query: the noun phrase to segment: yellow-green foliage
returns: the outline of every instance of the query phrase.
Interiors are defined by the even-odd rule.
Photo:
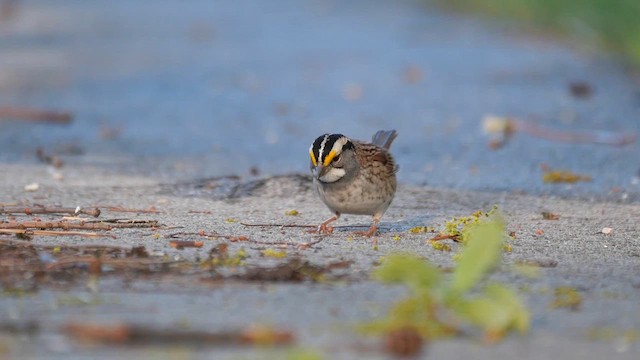
[[[573,310],[577,310],[581,305],[582,301],[582,297],[578,290],[572,287],[565,286],[561,287],[554,288],[554,297],[550,305],[553,308],[567,308]]]
[[[545,31],[569,35],[581,40],[590,47],[596,46],[617,50],[636,66],[640,66],[640,9],[640,2],[636,0],[445,0],[435,0],[441,4],[450,7],[483,13],[516,21],[519,26],[528,25]]]
[[[447,244],[443,242],[434,240],[431,240],[429,241],[433,249],[440,251],[449,252],[452,250],[450,245]]]
[[[477,220],[469,220],[474,224],[465,230],[467,241],[457,266],[452,273],[450,281],[443,281],[444,274],[434,266],[423,260],[411,255],[390,255],[375,273],[375,278],[386,283],[400,283],[409,287],[411,295],[395,304],[386,317],[365,327],[376,332],[384,332],[403,327],[413,327],[426,339],[456,334],[464,324],[473,325],[482,330],[487,341],[496,341],[510,331],[525,332],[529,327],[530,314],[514,291],[504,285],[496,283],[487,284],[484,280],[500,262],[504,235],[504,222],[497,216],[474,216]]]
[[[477,224],[484,221],[498,212],[498,208],[495,204],[489,212],[477,211],[469,216],[455,217],[450,220],[445,222],[444,230],[441,234],[447,235],[458,240],[465,243],[468,239],[468,235],[472,228],[472,225]]]
[[[240,248],[236,253],[230,256],[225,255],[205,260],[200,264],[204,267],[213,267],[226,266],[233,267],[240,266],[244,265],[244,260],[249,256],[244,248]]]
[[[430,226],[417,226],[410,229],[409,228],[409,232],[414,234],[423,233],[431,233],[435,232],[435,228],[434,228]]]
[[[263,256],[277,258],[283,258],[287,256],[287,252],[284,250],[265,249],[261,252]]]

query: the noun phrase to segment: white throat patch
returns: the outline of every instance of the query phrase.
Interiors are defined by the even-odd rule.
[[[346,173],[344,169],[340,168],[331,168],[325,175],[319,178],[320,181],[326,183],[332,183],[337,181],[342,178],[345,174]]]

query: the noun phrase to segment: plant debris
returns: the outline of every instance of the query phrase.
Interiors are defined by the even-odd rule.
[[[435,228],[430,226],[417,226],[410,229],[409,228],[409,232],[413,234],[424,233],[432,233],[436,232]]]
[[[546,220],[559,220],[560,218],[560,216],[551,212],[545,211],[544,210],[541,214],[543,219]]]
[[[433,242],[443,240],[450,239],[456,242],[466,242],[468,237],[469,231],[473,225],[477,224],[495,215],[498,210],[498,208],[495,204],[489,212],[477,211],[468,216],[455,217],[445,222],[444,230],[429,240]]]
[[[526,259],[528,260],[524,260],[516,262],[516,265],[530,266],[534,266],[544,268],[553,268],[557,267],[558,263],[558,261],[553,259]]]
[[[565,286],[561,287],[554,288],[554,297],[550,305],[553,308],[566,308],[573,311],[579,310],[581,306],[582,302],[582,297],[578,290],[572,287]]]
[[[600,232],[605,235],[609,235],[613,233],[613,229],[609,227],[604,227]]]
[[[287,282],[320,281],[324,279],[324,274],[336,268],[343,268],[351,264],[342,261],[324,266],[319,265],[315,265],[298,257],[291,257],[286,262],[279,264],[274,267],[263,267],[255,266],[248,268],[245,274],[236,276],[233,278],[250,281],[271,282]]]
[[[429,241],[433,249],[440,251],[448,252],[452,251],[452,249],[450,245],[440,242],[437,240],[432,240],[434,239],[430,240]]]
[[[444,281],[442,272],[434,266],[423,260],[409,255],[393,255],[386,259],[374,275],[377,279],[386,283],[402,283],[410,289],[411,295],[407,298],[396,303],[386,317],[367,325],[366,329],[385,334],[407,328],[415,329],[422,339],[427,341],[435,338],[455,335],[460,333],[464,324],[474,325],[483,331],[485,342],[492,343],[497,341],[513,330],[523,333],[529,328],[530,318],[529,312],[518,298],[515,292],[504,285],[495,282],[485,283],[485,279],[500,262],[505,229],[501,220],[496,215],[480,221],[469,228],[466,235],[468,239],[464,243],[464,249],[456,267],[452,273],[450,281]]]
[[[121,212],[142,213],[162,213],[162,211],[159,211],[155,206],[151,206],[145,209],[125,208],[127,207],[117,206],[105,206],[101,205],[99,207],[104,209],[108,211],[117,212]]]
[[[2,106],[0,109],[0,119],[8,119],[28,121],[53,123],[58,124],[67,124],[71,123],[73,116],[71,112],[65,111],[61,111],[45,110],[32,108],[13,106]]]
[[[203,241],[189,241],[171,240],[169,244],[170,244],[170,246],[176,249],[181,250],[188,247],[193,248],[199,248],[203,247],[204,243]]]
[[[265,326],[254,325],[238,331],[226,331],[216,332],[191,330],[160,329],[139,325],[122,323],[110,325],[70,322],[63,326],[63,331],[74,339],[86,342],[116,345],[133,345],[148,344],[199,345],[234,346],[240,345],[279,346],[292,344],[295,340],[294,335],[291,331]]]
[[[0,214],[24,214],[28,215],[39,214],[67,214],[74,215],[83,214],[98,217],[101,213],[100,209],[95,207],[83,208],[79,206],[74,208],[58,206],[47,206],[36,204],[29,206],[0,206]]]
[[[40,286],[50,284],[62,285],[66,284],[70,285],[79,280],[85,279],[87,275],[105,275],[105,269],[110,274],[128,274],[140,272],[149,273],[157,272],[162,273],[166,271],[171,263],[159,257],[151,257],[143,247],[128,248],[109,246],[61,246],[37,245],[21,240],[1,240],[0,245],[0,288],[6,293],[12,293],[37,290]]]
[[[266,249],[262,251],[261,254],[266,257],[279,258],[283,258],[287,256],[287,252],[283,250],[281,251],[276,250],[272,249]]]
[[[543,174],[543,182],[548,183],[567,183],[588,182],[593,181],[591,177],[587,175],[576,174],[576,173],[566,170],[546,170]]]

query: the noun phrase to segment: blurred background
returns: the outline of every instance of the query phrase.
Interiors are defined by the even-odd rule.
[[[400,166],[399,181],[415,185],[601,197],[624,201],[640,200],[640,148],[633,135],[640,131],[640,82],[636,68],[640,61],[640,2],[629,0],[518,0],[394,1],[384,0],[170,1],[166,0],[60,1],[3,0],[0,12],[0,163],[40,163],[43,153],[63,159],[66,165],[105,168],[118,173],[152,176],[164,182],[235,174],[247,176],[308,172],[308,146],[319,134],[340,132],[356,139],[368,139],[377,129],[396,128],[400,134],[392,149]],[[497,142],[482,129],[487,119],[532,124],[537,131],[515,131],[505,142]],[[565,170],[592,181],[555,184],[543,181],[548,170]],[[626,135],[624,145],[598,144],[599,138],[615,139]],[[584,136],[579,143],[552,134]]]

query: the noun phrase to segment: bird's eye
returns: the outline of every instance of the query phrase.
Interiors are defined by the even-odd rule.
[[[335,162],[339,162],[341,158],[341,154],[340,154],[338,155],[337,155],[334,157],[332,162],[337,163]]]

